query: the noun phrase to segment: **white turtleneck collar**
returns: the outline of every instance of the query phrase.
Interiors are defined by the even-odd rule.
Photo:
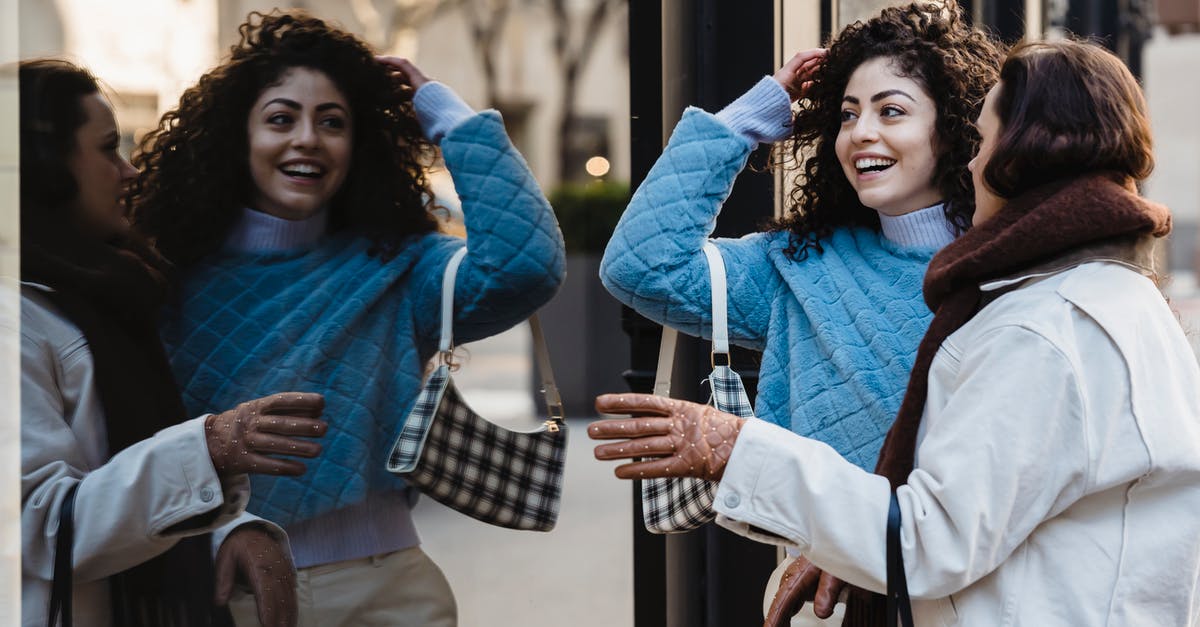
[[[883,236],[894,243],[909,247],[940,249],[954,240],[957,234],[954,226],[946,219],[943,202],[936,205],[898,216],[879,214]]]
[[[306,248],[317,242],[326,231],[328,219],[328,211],[324,209],[311,217],[301,220],[289,220],[277,217],[249,208],[244,208],[225,244],[226,248],[239,252],[274,252]]]

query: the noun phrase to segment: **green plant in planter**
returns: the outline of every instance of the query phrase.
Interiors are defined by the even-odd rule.
[[[564,184],[553,191],[548,197],[563,233],[567,252],[573,254],[602,254],[619,219],[630,199],[630,190],[627,183],[598,180],[582,184]]]

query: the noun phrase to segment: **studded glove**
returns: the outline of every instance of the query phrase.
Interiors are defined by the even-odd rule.
[[[208,416],[205,423],[207,445],[214,467],[220,476],[250,473],[299,476],[307,469],[300,461],[281,459],[271,455],[283,455],[313,458],[321,452],[321,444],[299,438],[316,438],[325,435],[327,423],[318,419],[324,409],[324,400],[321,394],[288,392],[246,402],[229,411]]]
[[[731,454],[739,431],[745,420],[707,405],[642,394],[611,394],[597,397],[596,407],[603,414],[630,414],[633,418],[597,421],[588,427],[590,438],[600,440],[619,439],[624,441],[601,444],[595,448],[595,457],[600,460],[651,458],[616,467],[616,476],[625,479],[689,476],[719,482]]]
[[[215,603],[219,606],[226,606],[233,592],[235,582],[249,586],[255,598],[260,624],[265,627],[294,627],[298,622],[298,603],[293,562],[285,547],[262,527],[253,523],[236,527],[223,541],[215,559]]]
[[[798,613],[806,602],[812,602],[814,606],[814,614],[823,620],[832,616],[841,591],[846,586],[843,582],[816,567],[804,557],[800,555],[785,570],[764,622],[764,627],[788,627],[793,616]]]

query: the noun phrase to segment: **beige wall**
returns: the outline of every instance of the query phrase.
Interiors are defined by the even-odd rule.
[[[1150,197],[1168,205],[1174,210],[1176,220],[1200,221],[1200,120],[1195,113],[1195,104],[1200,101],[1200,81],[1195,80],[1196,65],[1200,58],[1200,34],[1181,35],[1170,37],[1161,32],[1145,47],[1143,81],[1148,103],[1154,137],[1156,156],[1155,170],[1145,189]]]
[[[15,75],[8,66],[18,59],[17,37],[18,25],[16,0],[0,0],[0,122],[0,626],[18,625],[20,620],[19,513],[19,362],[17,326],[19,308],[15,280],[18,270],[16,248],[18,237],[18,174],[17,89]]]
[[[911,0],[837,0],[836,22],[839,28],[860,20],[865,21],[876,15],[885,7],[909,4]],[[969,6],[969,1],[961,0],[964,6]]]
[[[1194,79],[1197,63],[1200,59],[1200,34],[1169,36],[1160,29],[1145,48],[1143,60],[1143,84],[1148,104],[1155,146],[1156,166],[1144,189],[1147,196],[1170,207],[1174,217],[1174,230],[1170,242],[1171,270],[1180,289],[1196,290],[1195,273],[1197,266],[1197,239],[1200,235],[1200,123],[1195,113],[1195,103],[1200,101],[1200,83]]]
[[[553,187],[560,86],[551,44],[552,25],[544,8],[519,4],[510,17],[497,53],[499,95],[507,101],[529,102],[533,107],[525,134],[516,139],[539,181],[546,187]],[[577,114],[606,116],[609,121],[608,137],[612,167],[610,179],[629,180],[628,62],[625,15],[623,11],[606,21],[603,33],[581,78]],[[482,75],[464,18],[456,11],[444,11],[428,23],[399,37],[393,37],[390,53],[411,57],[426,74],[451,86],[470,104],[478,109],[486,104]],[[220,55],[237,40],[237,27],[250,11],[302,4],[310,11],[366,38],[366,28],[348,0],[309,0],[303,3],[254,0],[216,0],[219,7]],[[383,49],[384,42],[375,38],[372,45]]]
[[[524,153],[539,181],[548,186],[553,184],[560,91],[561,87],[551,46],[552,25],[544,11],[529,9],[511,17],[498,53],[499,96],[508,101],[525,101],[534,105],[525,137],[520,138]],[[624,12],[608,20],[590,62],[582,73],[576,112],[582,115],[602,115],[608,118],[609,159],[613,168],[609,178],[626,181],[629,177],[629,110],[628,59]],[[467,25],[457,13],[449,13],[422,28],[416,38],[416,61],[430,75],[450,85],[474,107],[483,107],[485,97],[482,74],[470,43]]]

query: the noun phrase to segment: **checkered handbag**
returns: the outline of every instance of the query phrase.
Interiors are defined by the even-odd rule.
[[[492,525],[523,530],[548,531],[555,526],[559,510],[567,440],[567,428],[537,315],[530,318],[535,350],[550,418],[532,432],[517,432],[500,427],[475,413],[462,398],[451,379],[452,324],[454,277],[466,249],[462,249],[449,261],[443,282],[441,362],[427,379],[389,454],[387,469],[436,500],[460,512]]]
[[[716,483],[690,477],[649,479],[642,482],[643,521],[646,529],[654,533],[678,533],[695,529],[713,520],[716,515],[712,507],[717,487]],[[707,380],[711,394],[710,403],[719,410],[746,418],[754,415],[740,376],[729,366],[726,279],[724,265],[719,250],[712,242],[706,242],[704,248],[709,267],[713,309],[713,370]],[[677,332],[664,326],[659,358],[659,368],[655,386],[655,394],[669,396],[670,379],[673,368],[674,348]]]

